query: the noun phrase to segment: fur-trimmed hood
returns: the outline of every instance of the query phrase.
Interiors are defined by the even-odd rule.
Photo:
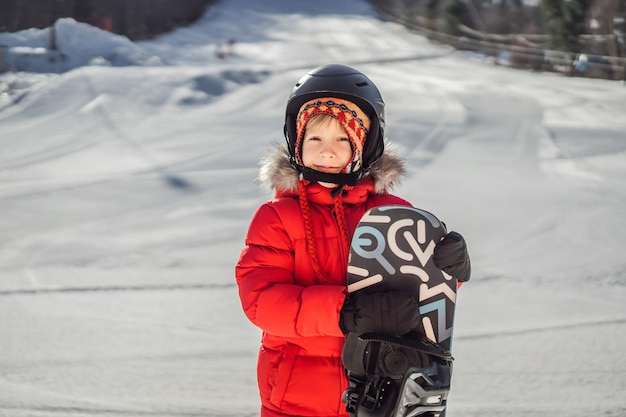
[[[292,191],[297,192],[298,187],[299,175],[298,171],[290,163],[287,145],[283,143],[278,143],[261,161],[260,166],[259,181],[270,188],[276,190]],[[401,157],[393,145],[386,143],[384,152],[380,159],[371,167],[368,177],[370,177],[374,180],[375,190],[376,194],[383,194],[390,191],[406,174],[405,160]]]

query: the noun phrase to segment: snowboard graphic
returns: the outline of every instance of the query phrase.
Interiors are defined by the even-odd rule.
[[[353,416],[402,417],[422,416],[443,417],[450,385],[452,357],[450,353],[456,297],[457,281],[437,268],[431,260],[435,246],[447,233],[445,225],[429,212],[406,206],[382,206],[368,210],[357,225],[351,245],[348,269],[348,292],[363,291],[373,292],[392,290],[407,291],[418,299],[421,322],[420,328],[402,337],[392,335],[368,333],[347,335],[342,358],[350,377],[350,387],[343,396],[347,411]]]
[[[417,296],[419,301],[423,334],[446,349],[450,350],[456,297],[457,281],[437,268],[431,260],[436,243],[444,237],[447,232],[443,223],[430,213],[416,208],[401,206],[383,206],[374,208],[365,213],[357,226],[352,242],[348,270],[348,292],[378,285],[382,289],[393,289],[406,291]]]

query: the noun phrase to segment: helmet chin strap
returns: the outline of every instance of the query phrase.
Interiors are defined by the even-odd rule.
[[[337,184],[339,185],[352,186],[356,185],[360,177],[360,172],[348,173],[326,173],[314,170],[310,168],[306,167],[299,167],[303,178],[309,181],[318,182],[323,182]]]

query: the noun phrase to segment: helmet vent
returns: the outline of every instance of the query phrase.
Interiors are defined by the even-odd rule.
[[[363,87],[368,85],[368,83],[364,81],[362,82],[356,83],[356,86],[359,87]]]

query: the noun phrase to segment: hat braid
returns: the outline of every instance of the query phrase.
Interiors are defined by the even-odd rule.
[[[346,221],[345,216],[343,205],[342,193],[338,193],[334,200],[334,207],[337,221],[340,231],[340,240],[347,253],[349,253],[350,247],[348,236],[348,229]]]
[[[313,268],[322,283],[331,284],[332,282],[322,270],[319,261],[313,230],[310,213],[310,207],[306,195],[304,180],[300,180],[298,183],[298,190],[300,206],[302,211],[308,248]]]

